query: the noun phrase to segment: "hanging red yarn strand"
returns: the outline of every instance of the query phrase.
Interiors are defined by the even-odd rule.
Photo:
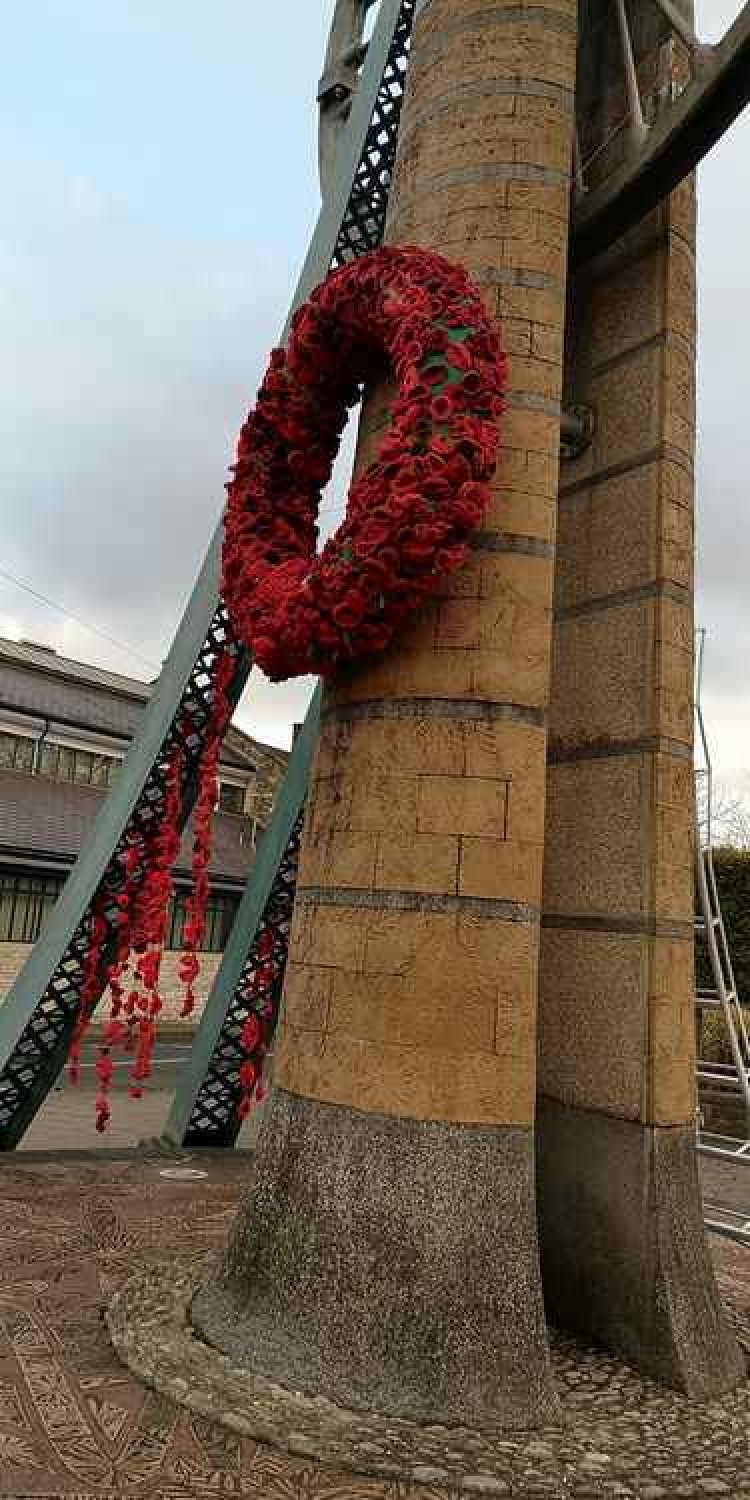
[[[183,951],[179,966],[179,978],[185,988],[181,1012],[182,1017],[190,1016],[195,1006],[194,984],[200,969],[198,954],[205,936],[207,907],[209,896],[209,872],[213,812],[218,800],[217,772],[221,745],[232,712],[228,696],[233,670],[233,659],[224,652],[219,659],[214,672],[212,709],[205,733],[205,741],[200,770],[199,788],[195,806],[193,828],[192,881],[182,939]]]

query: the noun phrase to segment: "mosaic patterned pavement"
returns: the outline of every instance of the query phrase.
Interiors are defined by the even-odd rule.
[[[200,1159],[206,1177],[184,1179],[160,1175],[176,1166],[163,1158],[69,1162],[16,1157],[0,1165],[0,1494],[3,1500],[117,1500],[198,1500],[231,1495],[261,1500],[444,1500],[454,1492],[440,1486],[361,1478],[305,1458],[290,1456],[218,1427],[140,1386],[120,1365],[112,1349],[101,1314],[104,1302],[138,1270],[174,1257],[189,1260],[222,1242],[250,1170],[247,1156]],[[746,1309],[750,1309],[750,1252],[718,1241],[714,1247],[720,1277]],[[717,1468],[714,1483],[693,1493],[750,1497],[750,1459],[733,1468],[736,1479],[728,1488]],[[590,1496],[633,1495],[613,1482],[601,1485],[592,1473]],[[567,1497],[568,1487],[524,1490],[527,1494]],[[652,1496],[690,1493],[657,1487]]]
[[[296,1460],[210,1424],[140,1386],[117,1361],[101,1316],[103,1304],[137,1269],[171,1257],[191,1257],[222,1243],[250,1169],[246,1155],[200,1162],[208,1177],[187,1181],[159,1176],[175,1166],[165,1159],[85,1162],[0,1162],[0,1495],[5,1500],[57,1497],[61,1500],[146,1500],[206,1500],[232,1496],[266,1500],[399,1500],[408,1492],[398,1485],[358,1480]],[[438,1490],[409,1490],[410,1500],[437,1500]]]

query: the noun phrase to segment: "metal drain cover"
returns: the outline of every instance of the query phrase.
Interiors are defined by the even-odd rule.
[[[158,1176],[172,1180],[178,1180],[182,1181],[204,1179],[208,1177],[207,1171],[200,1169],[185,1167],[171,1167],[160,1169]]]

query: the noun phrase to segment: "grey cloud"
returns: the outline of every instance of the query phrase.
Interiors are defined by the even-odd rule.
[[[2,475],[0,566],[5,566],[159,660],[172,633],[217,518],[236,433],[284,316],[292,270],[265,257],[203,244],[196,248],[173,243],[70,184],[40,179],[37,195],[53,194],[56,234],[32,235],[34,212],[29,213],[24,244],[3,233],[0,263],[2,345],[5,367],[0,404],[0,467]],[[48,615],[8,594],[8,610],[37,618],[47,637],[59,627]],[[42,214],[42,203],[28,204]]]
[[[747,788],[743,771],[750,763],[750,545],[750,431],[746,393],[750,385],[750,352],[744,334],[745,313],[750,303],[748,240],[750,227],[750,117],[744,116],[700,169],[698,184],[699,225],[698,250],[699,317],[697,499],[697,619],[708,631],[704,702],[718,772],[744,792]]]

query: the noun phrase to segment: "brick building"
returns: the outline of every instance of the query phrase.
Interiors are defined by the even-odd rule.
[[[81,848],[137,729],[152,689],[149,683],[62,657],[52,648],[28,641],[0,640],[0,996],[5,993],[34,943]],[[288,757],[285,751],[257,742],[232,725],[224,741],[219,774],[219,803],[215,813],[206,945],[199,990],[205,993],[219,961],[254,853],[258,835],[267,821]],[[183,838],[175,873],[175,895],[170,912],[168,949],[179,949],[189,878],[191,846],[189,828]],[[168,951],[164,966],[166,1014],[177,1000],[176,961]]]

